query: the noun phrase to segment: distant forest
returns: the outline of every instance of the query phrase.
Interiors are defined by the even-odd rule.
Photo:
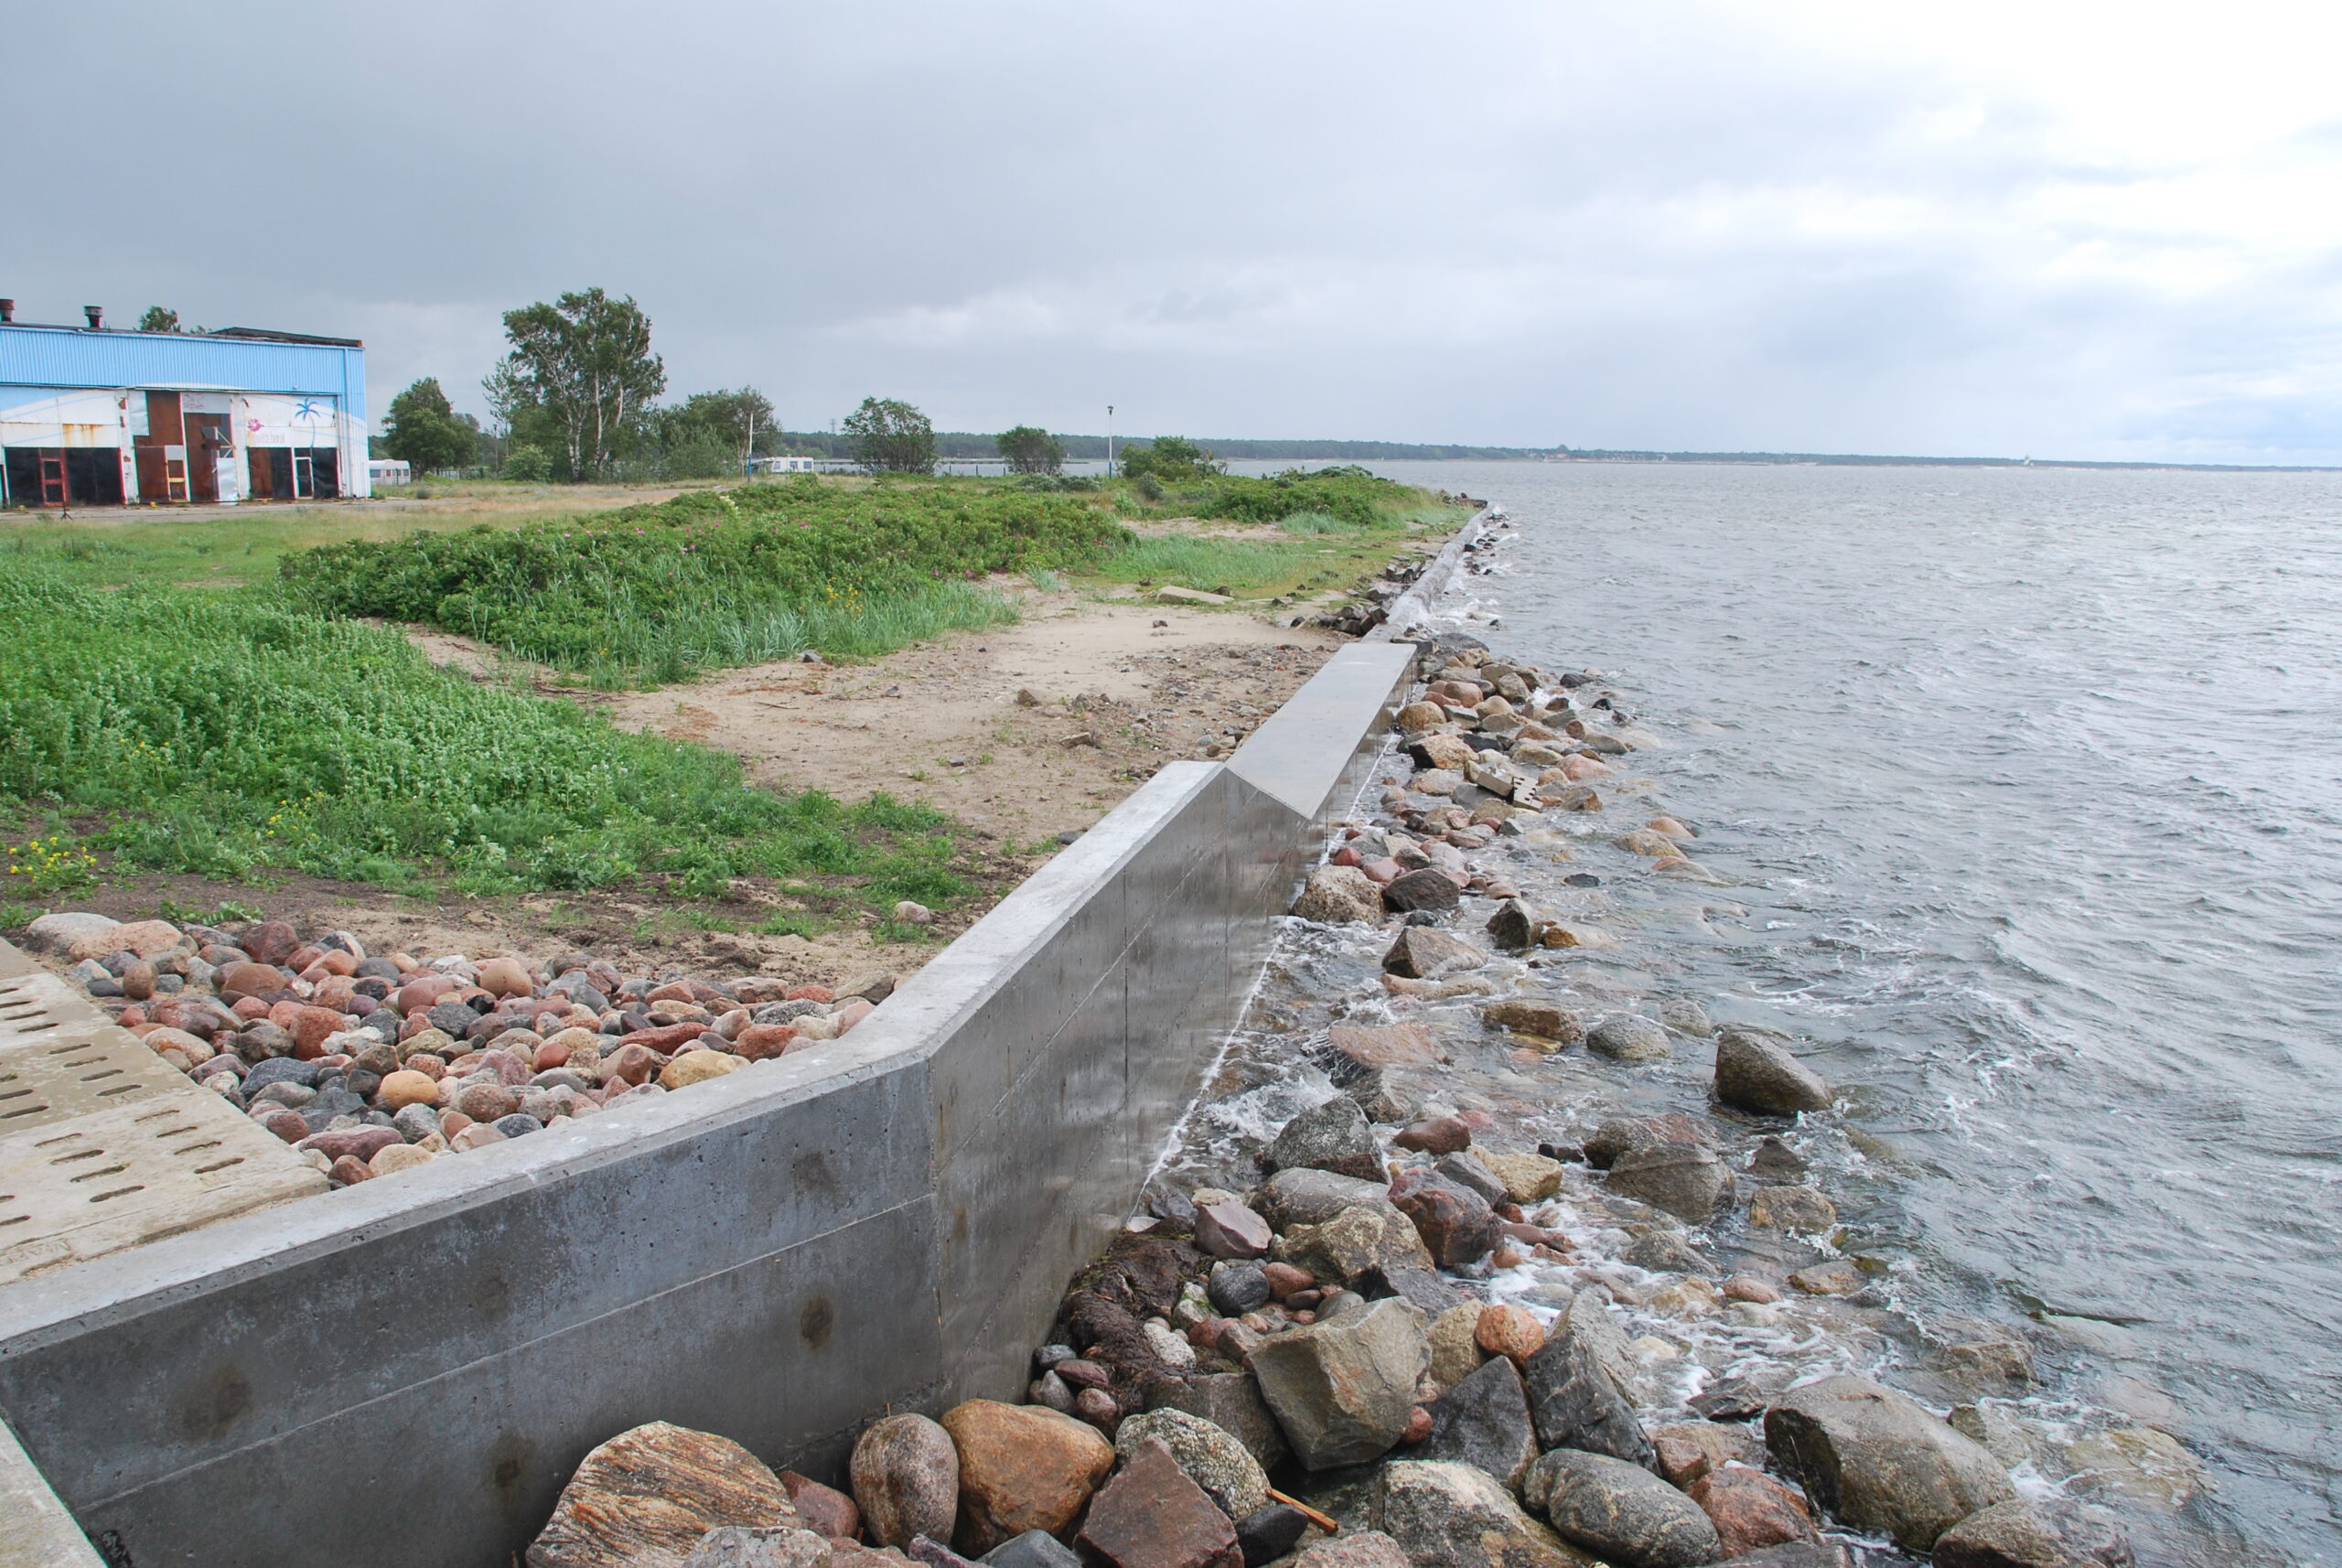
[[[1199,438],[1199,443],[1223,459],[1352,461],[1414,459],[1532,459],[1550,456],[1550,449],[1329,440],[1261,440]],[[996,458],[999,455],[994,434],[936,431],[934,438],[940,459]],[[823,432],[788,432],[779,437],[780,449],[791,454],[850,458],[850,438]],[[1103,459],[1106,456],[1105,435],[1058,435],[1069,458]],[[1153,436],[1114,437],[1117,453],[1152,445]]]

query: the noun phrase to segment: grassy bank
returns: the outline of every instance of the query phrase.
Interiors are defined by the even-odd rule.
[[[413,536],[392,542],[354,541],[285,556],[281,575],[295,600],[322,613],[429,623],[606,684],[672,682],[702,668],[783,660],[809,648],[848,658],[878,654],[945,630],[1013,619],[1013,604],[980,585],[990,574],[1094,568],[1129,541],[1127,532],[1084,501],[1066,496],[943,485],[849,489],[810,481],[696,494],[563,523]]]
[[[881,796],[850,809],[817,793],[784,797],[744,788],[736,759],[704,748],[621,733],[574,706],[477,682],[433,666],[397,632],[309,615],[252,595],[222,596],[159,585],[98,590],[22,564],[0,574],[0,797],[17,804],[20,832],[71,822],[81,832],[13,858],[13,902],[62,892],[87,871],[87,851],[109,852],[119,866],[240,877],[266,866],[398,886],[439,877],[464,894],[595,886],[660,875],[690,897],[716,897],[733,876],[851,878],[854,897],[882,909],[901,897],[941,905],[964,891],[943,817]]]

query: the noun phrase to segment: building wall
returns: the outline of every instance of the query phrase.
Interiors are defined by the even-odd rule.
[[[125,497],[138,493],[133,442],[146,433],[144,389],[178,389],[188,393],[188,412],[219,412],[229,417],[238,499],[247,491],[249,447],[333,447],[341,495],[369,495],[363,351],[360,347],[15,325],[0,326],[0,446],[24,447],[113,446],[121,449]]]

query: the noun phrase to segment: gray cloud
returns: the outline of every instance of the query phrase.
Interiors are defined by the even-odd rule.
[[[2307,459],[2335,456],[2336,235],[2223,218],[2223,190],[2272,180],[2261,213],[2342,164],[2332,125],[2307,127],[2244,160],[2190,166],[2090,148],[2058,105],[1917,45],[1853,48],[1808,11],[1728,4],[1237,6],[861,5],[412,3],[386,12],[260,3],[205,13],[148,0],[113,0],[12,20],[12,53],[91,63],[14,79],[0,124],[20,164],[59,175],[38,212],[18,201],[3,284],[38,319],[165,301],[196,320],[358,333],[368,339],[375,398],[429,372],[463,395],[500,351],[499,310],[590,283],[633,294],[652,315],[675,391],[753,381],[799,425],[827,420],[869,392],[912,397],[951,427],[1097,428],[1111,400],[1126,429],[1515,443]]]

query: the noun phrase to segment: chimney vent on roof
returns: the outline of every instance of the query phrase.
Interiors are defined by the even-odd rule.
[[[0,324],[13,323],[14,319],[16,301],[10,298],[0,298]]]
[[[102,307],[99,306],[85,306],[83,308],[87,318],[88,326],[91,329],[101,329],[103,324],[103,316]]]

